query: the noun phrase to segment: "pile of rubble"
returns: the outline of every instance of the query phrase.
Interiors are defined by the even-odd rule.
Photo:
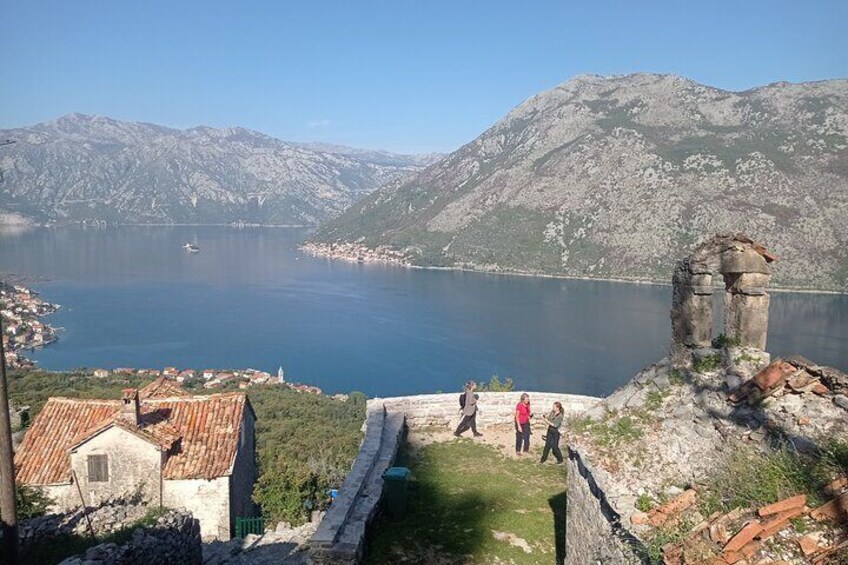
[[[74,534],[80,536],[90,536],[89,521],[94,534],[98,536],[107,535],[133,525],[146,515],[150,508],[149,506],[126,499],[117,499],[103,503],[97,507],[79,508],[60,514],[51,514],[22,521],[19,527],[19,534],[22,544],[26,545],[36,543],[48,537]]]
[[[233,565],[237,564],[246,565],[282,564],[301,565],[308,561],[306,552],[308,540],[314,533],[324,516],[324,512],[315,511],[311,521],[296,527],[286,522],[281,522],[273,529],[268,529],[263,535],[249,534],[243,539],[235,538],[225,541],[214,541],[203,545],[203,565]]]
[[[693,526],[683,541],[670,543],[662,547],[664,565],[739,565],[753,563],[786,564],[797,558],[801,558],[815,565],[830,563],[831,559],[848,553],[848,530],[839,527],[839,523],[848,525],[848,477],[840,477],[832,482],[827,490],[834,497],[824,504],[812,509],[807,506],[807,495],[801,494],[762,507],[757,510],[738,508],[724,514],[717,512]],[[683,520],[687,511],[697,502],[698,493],[690,488],[677,497],[645,514],[633,515],[633,523],[646,523],[654,527],[666,526]],[[797,533],[792,522],[798,520],[803,524],[804,533]]]

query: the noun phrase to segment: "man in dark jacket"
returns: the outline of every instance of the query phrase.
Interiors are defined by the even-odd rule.
[[[461,399],[460,405],[463,417],[454,434],[457,438],[467,430],[471,428],[474,437],[479,437],[483,435],[477,431],[476,424],[477,403],[478,395],[474,393],[477,384],[473,380],[466,383],[464,395]]]

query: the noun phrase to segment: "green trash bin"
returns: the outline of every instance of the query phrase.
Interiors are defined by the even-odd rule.
[[[410,479],[411,473],[410,469],[403,467],[390,467],[382,475],[384,482],[384,494],[386,507],[393,518],[399,519],[404,517],[406,511],[408,491],[408,483]]]

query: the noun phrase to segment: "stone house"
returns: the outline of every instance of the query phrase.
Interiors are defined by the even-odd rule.
[[[198,519],[204,539],[228,539],[233,536],[235,517],[256,515],[251,497],[257,473],[255,455],[255,414],[245,393],[233,393],[193,396],[172,381],[160,378],[141,390],[125,389],[121,400],[50,398],[33,422],[15,456],[16,473],[19,484],[39,488],[54,500],[57,510],[67,510],[82,505],[93,506],[116,497],[139,494],[151,504],[174,508],[186,508]]]

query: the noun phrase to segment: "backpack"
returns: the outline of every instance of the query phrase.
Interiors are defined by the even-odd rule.
[[[465,392],[464,392],[460,394],[459,401],[460,408],[464,408],[465,406],[466,400],[466,396]]]

